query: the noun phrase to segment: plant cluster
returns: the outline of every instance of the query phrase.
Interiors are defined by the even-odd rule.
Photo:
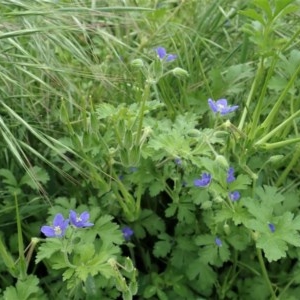
[[[298,261],[300,245],[299,180],[300,137],[298,128],[300,118],[299,85],[300,62],[299,39],[299,0],[210,1],[151,0],[105,1],[16,1],[8,0],[0,4],[0,62],[0,134],[1,151],[0,296],[0,300],[33,299],[160,299],[242,299],[249,300],[282,299],[295,300],[299,298],[300,266]]]

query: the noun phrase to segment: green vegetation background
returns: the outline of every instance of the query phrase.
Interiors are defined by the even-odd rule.
[[[300,56],[299,45],[299,1],[283,0],[224,1],[188,0],[128,0],[22,1],[0,0],[0,179],[0,298],[10,300],[23,299],[185,299],[298,299],[300,278],[299,251],[300,242],[299,195],[299,118],[300,112],[299,89]],[[72,245],[45,240],[39,231],[42,225],[51,223],[54,215],[61,212],[67,216],[69,209],[90,212],[95,228],[79,234]],[[240,105],[237,112],[225,118],[212,114],[207,103],[208,98],[215,99],[226,98],[231,105]],[[208,189],[195,188],[192,183],[204,171],[212,173],[214,181]],[[178,57],[169,63],[159,59],[155,51],[159,45]],[[226,171],[229,166],[236,168],[237,180],[229,188],[226,184]],[[243,197],[235,204],[228,197],[228,188],[241,191]],[[129,225],[135,233],[130,241],[124,240],[120,229]],[[215,245],[215,237],[221,237],[222,246]],[[275,224],[275,232],[270,231],[268,224]],[[175,163],[176,158],[182,160],[181,166]]]

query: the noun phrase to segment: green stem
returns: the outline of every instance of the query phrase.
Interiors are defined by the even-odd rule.
[[[264,143],[270,139],[273,136],[280,130],[283,128],[297,117],[300,115],[300,110],[298,111],[292,115],[287,119],[275,128],[254,144],[254,146],[258,146]]]
[[[259,122],[262,111],[262,109],[269,82],[270,79],[274,72],[274,69],[278,60],[278,56],[274,56],[273,59],[272,63],[268,71],[266,78],[264,79],[264,83],[261,91],[260,94],[257,105],[256,104],[255,109],[253,115],[253,120],[252,122],[250,131],[248,136],[250,140],[253,140],[257,131],[258,122]],[[263,62],[261,62],[261,67],[263,71]]]
[[[144,92],[142,96],[140,109],[139,116],[139,121],[137,133],[136,138],[136,145],[139,145],[142,134],[143,121],[144,117],[145,104],[149,97],[150,93],[150,84],[148,81],[145,85]]]
[[[281,148],[288,145],[293,144],[300,142],[300,136],[299,138],[295,138],[286,140],[284,141],[273,143],[267,143],[260,145],[261,147],[262,148],[266,150],[270,150],[278,148]]]
[[[260,82],[261,76],[263,71],[264,61],[265,60],[261,59],[257,73],[251,87],[251,89],[248,96],[245,107],[243,111],[241,119],[239,124],[238,127],[239,130],[242,130],[243,127],[246,119],[247,114],[249,110],[250,104],[255,92],[257,91],[257,87]]]
[[[20,273],[20,277],[21,279],[25,279],[27,275],[27,269],[25,257],[24,252],[24,248],[22,232],[21,220],[19,210],[17,195],[15,193],[15,200],[16,212],[16,216],[18,236],[18,241],[19,259]]]
[[[300,147],[297,147],[292,159],[289,163],[288,165],[283,172],[282,172],[275,185],[276,186],[278,187],[279,186],[284,182],[287,176],[290,172],[294,165],[299,161],[300,153]]]
[[[257,248],[257,255],[262,272],[262,274],[267,285],[271,294],[271,299],[273,300],[277,299],[276,295],[273,289],[272,284],[268,276],[267,270],[265,265],[264,260],[263,258],[261,249]]]
[[[71,240],[72,242],[72,238],[74,231],[73,227],[71,233],[70,238],[66,239],[64,239],[61,241],[62,245],[62,249],[61,251],[63,254],[64,259],[66,264],[69,268],[76,269],[77,267],[77,266],[72,264],[69,259],[68,254],[68,246],[70,242]]]
[[[264,121],[261,126],[268,129],[272,123],[278,112],[282,103],[286,97],[287,94],[297,78],[300,71],[300,64],[295,71],[292,77],[279,97],[268,116]]]

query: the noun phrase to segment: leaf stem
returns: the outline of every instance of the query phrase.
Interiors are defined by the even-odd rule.
[[[267,271],[262,254],[262,253],[261,249],[257,248],[257,255],[262,272],[262,274],[267,285],[271,294],[271,298],[272,300],[276,300],[277,298],[272,286],[272,284],[269,278]]]

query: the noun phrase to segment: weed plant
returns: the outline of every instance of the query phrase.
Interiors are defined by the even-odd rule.
[[[212,0],[116,0],[112,1],[80,0],[0,0],[0,140],[1,146],[0,257],[0,300],[55,299],[242,299],[249,300],[282,299],[299,300],[300,266],[299,161],[300,155],[299,136],[300,104],[299,98],[300,70],[299,32],[300,2],[296,0]]]

